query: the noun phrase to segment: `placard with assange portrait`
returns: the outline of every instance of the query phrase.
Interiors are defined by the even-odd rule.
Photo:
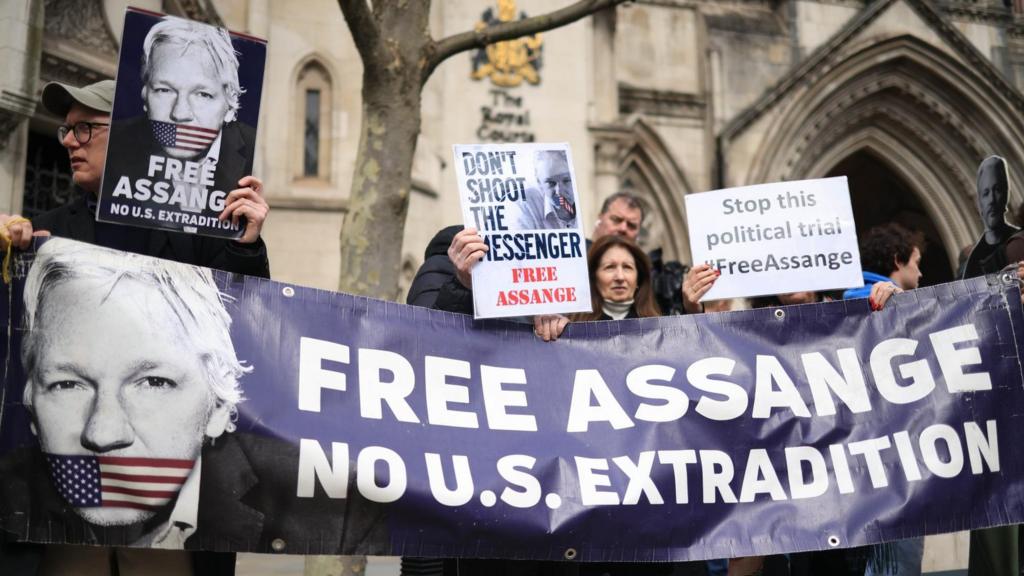
[[[226,238],[240,238],[245,230],[244,218],[222,217],[231,191],[240,188],[240,179],[253,173],[256,133],[266,57],[266,41],[199,22],[128,7],[124,23],[106,164],[96,217],[100,221]]]
[[[581,223],[582,209],[572,162],[571,151],[567,143],[532,143],[528,144],[487,144],[455,145],[453,149],[457,180],[465,225],[476,229],[488,248],[472,271],[474,314],[477,319],[591,311],[590,286],[587,265],[587,246]]]

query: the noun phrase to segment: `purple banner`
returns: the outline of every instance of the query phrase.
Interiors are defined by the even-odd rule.
[[[837,548],[1022,521],[1022,380],[1019,339],[1024,325],[1016,279],[993,276],[905,292],[875,313],[864,300],[691,316],[574,324],[554,344],[539,341],[528,326],[468,317],[206,270],[53,238],[19,257],[2,305],[10,328],[1,335],[6,353],[0,432],[0,530],[12,540],[309,554],[347,553],[590,561],[676,561]]]

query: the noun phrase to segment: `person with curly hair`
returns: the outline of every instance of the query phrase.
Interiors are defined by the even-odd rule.
[[[864,283],[862,287],[849,289],[843,293],[843,299],[849,299],[869,297],[873,309],[880,309],[893,293],[917,288],[922,276],[919,265],[924,248],[924,237],[918,232],[912,232],[897,223],[888,223],[871,228],[861,239],[860,252]]]

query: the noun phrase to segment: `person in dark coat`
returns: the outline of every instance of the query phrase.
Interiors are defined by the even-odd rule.
[[[473,314],[472,294],[469,288],[459,281],[454,264],[449,256],[448,251],[456,235],[464,230],[463,225],[453,225],[440,230],[431,240],[425,250],[423,263],[417,272],[407,296],[406,303],[411,305],[466,314]]]
[[[259,179],[246,175],[227,196],[222,217],[234,220],[245,219],[245,231],[237,241],[182,235],[168,232],[95,222],[95,209],[106,158],[107,142],[114,91],[114,81],[105,80],[80,88],[52,82],[43,89],[42,104],[52,113],[65,119],[57,132],[61,142],[68,150],[75,189],[75,201],[31,220],[15,215],[0,214],[0,249],[27,248],[34,235],[56,235],[126,251],[174,260],[184,263],[269,278],[269,264],[265,245],[259,236],[269,208],[262,194],[262,184]],[[46,546],[8,543],[0,546],[0,564],[11,574],[35,574],[46,551]],[[234,554],[197,553],[190,557],[196,575],[234,573]]]

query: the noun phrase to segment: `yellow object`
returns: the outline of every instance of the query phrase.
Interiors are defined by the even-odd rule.
[[[541,81],[538,71],[534,64],[540,57],[540,52],[543,42],[542,35],[539,33],[532,36],[489,44],[484,51],[488,60],[471,73],[471,79],[480,80],[489,77],[494,84],[501,87],[514,87],[520,85],[524,80],[531,84],[537,84]],[[515,19],[516,5],[514,0],[498,0],[498,21],[507,22]],[[478,22],[475,27],[479,32],[489,27],[487,22]]]
[[[5,252],[2,264],[2,279],[5,284],[9,284],[11,280],[11,273],[10,269],[11,261],[11,257],[14,249],[10,233],[10,227],[15,224],[23,222],[31,222],[26,218],[20,216],[12,218],[6,222],[4,226],[0,228],[0,237],[5,245]]]

